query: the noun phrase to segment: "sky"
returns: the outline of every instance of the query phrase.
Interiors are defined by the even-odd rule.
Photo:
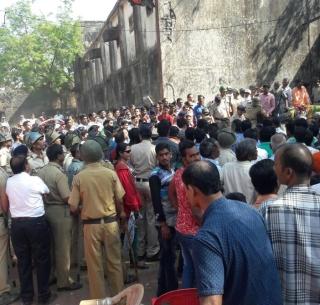
[[[95,21],[93,20],[101,21],[105,21],[117,1],[118,0],[74,0],[73,9],[73,13],[74,17],[78,17],[82,20],[86,20]],[[34,0],[33,7],[34,13],[42,13],[46,15],[50,13],[56,14],[55,13],[61,2],[58,0]],[[5,8],[15,3],[17,0],[0,0],[0,25],[3,21],[3,16]]]

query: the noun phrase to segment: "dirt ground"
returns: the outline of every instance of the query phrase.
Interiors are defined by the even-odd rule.
[[[153,262],[151,263],[147,263],[150,269],[144,270],[138,270],[139,279],[139,283],[142,283],[144,285],[145,291],[143,300],[141,304],[146,305],[151,305],[151,299],[155,296],[157,283],[158,262]],[[81,281],[83,285],[82,289],[71,292],[57,292],[58,297],[55,301],[50,304],[54,305],[78,305],[82,299],[83,300],[90,299],[89,295],[89,291],[88,282],[86,271],[81,271]],[[17,279],[17,272],[16,268],[12,270],[11,284],[13,279]],[[56,288],[54,284],[51,288],[53,292],[56,292]],[[15,305],[20,305],[22,301],[18,300],[20,301],[13,303]],[[130,268],[130,274],[134,274],[134,270]],[[106,288],[107,286],[107,279],[106,281]],[[72,271],[75,272],[75,270]]]

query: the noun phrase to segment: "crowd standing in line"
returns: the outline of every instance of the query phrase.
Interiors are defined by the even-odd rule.
[[[121,291],[126,283],[131,282],[123,252],[138,269],[148,269],[148,262],[159,261],[157,296],[178,288],[177,249],[182,266],[182,288],[196,287],[202,304],[316,305],[320,302],[320,123],[317,106],[320,101],[320,81],[316,82],[309,94],[302,81],[297,79],[292,90],[286,77],[281,83],[267,84],[239,90],[221,86],[211,102],[200,94],[195,102],[192,93],[171,103],[166,99],[147,107],[123,106],[119,109],[98,111],[77,116],[57,114],[50,118],[43,113],[37,118],[27,119],[22,116],[17,126],[1,125],[0,144],[0,304],[8,304],[20,297],[24,305],[32,304],[36,297],[39,304],[49,304],[58,296],[49,285],[56,282],[57,292],[81,289],[80,278],[73,278],[70,269],[75,265],[87,268],[91,299],[106,298],[105,277],[108,281],[110,294],[114,295]],[[8,280],[9,253],[18,263],[20,296],[12,291]],[[33,271],[37,276],[37,290],[33,286]]]

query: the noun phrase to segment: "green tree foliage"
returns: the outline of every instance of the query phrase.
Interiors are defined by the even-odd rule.
[[[73,87],[73,65],[75,58],[83,52],[83,47],[81,27],[79,22],[72,19],[70,15],[72,4],[72,0],[63,0],[59,9],[55,21],[51,21],[45,16],[39,16],[32,13],[30,0],[20,0],[13,6],[6,10],[6,23],[0,29],[0,87],[20,88],[29,91],[29,92],[44,87],[49,88],[60,95]]]

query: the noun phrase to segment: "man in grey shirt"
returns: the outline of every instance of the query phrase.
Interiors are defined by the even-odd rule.
[[[151,127],[147,124],[143,124],[140,128],[140,135],[142,139],[142,142],[131,147],[131,153],[130,162],[134,170],[135,181],[136,187],[141,197],[142,205],[139,218],[137,222],[137,253],[139,262],[137,267],[145,268],[145,265],[143,261],[145,255],[148,261],[156,258],[159,252],[159,246],[157,232],[155,226],[155,217],[151,197],[149,183],[149,179],[151,172],[157,163],[156,158],[155,146],[151,142]]]

